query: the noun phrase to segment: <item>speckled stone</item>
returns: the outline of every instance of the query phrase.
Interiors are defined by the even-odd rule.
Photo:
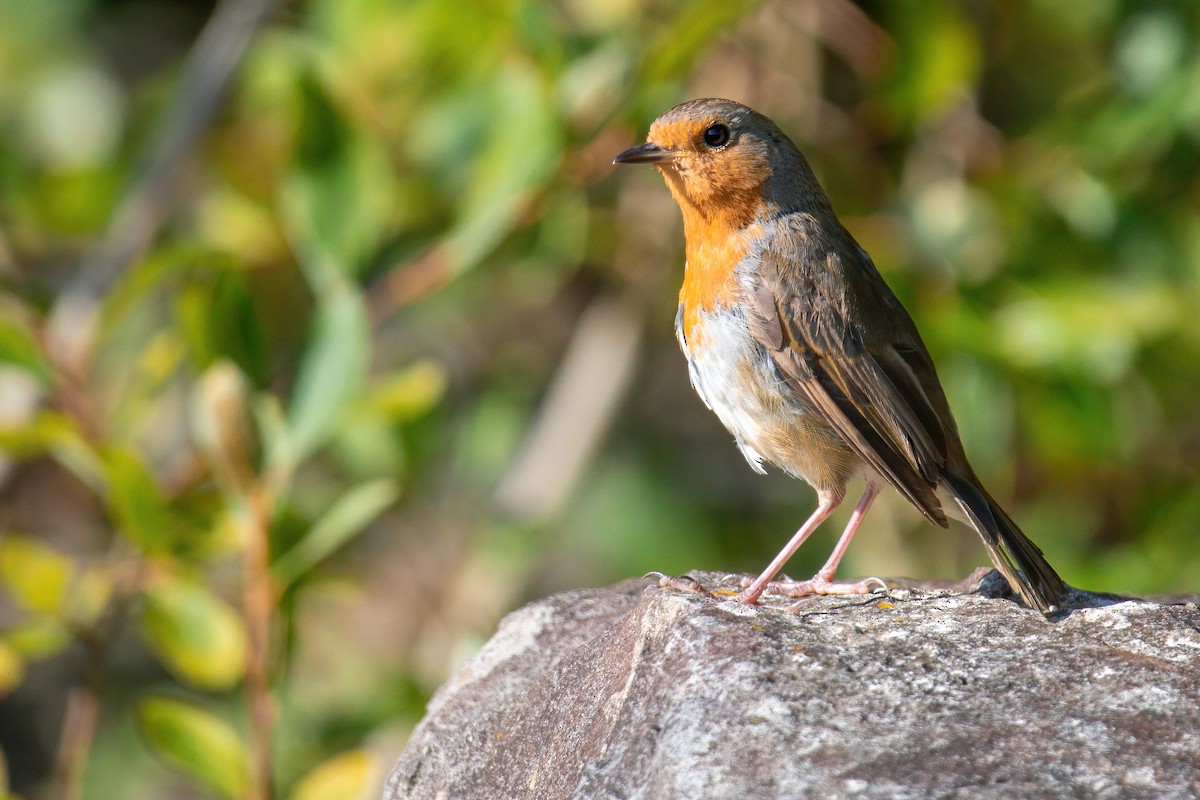
[[[565,593],[533,603],[505,618],[494,638],[437,693],[385,786],[385,799],[416,798],[1169,798],[1200,798],[1200,610],[1195,603],[1160,603],[1078,593],[1076,610],[1052,622],[1014,603],[994,572],[946,589],[915,583],[870,596],[812,598],[787,611],[782,597],[756,608],[634,580],[604,589]],[[726,576],[694,573],[707,586],[731,586]]]

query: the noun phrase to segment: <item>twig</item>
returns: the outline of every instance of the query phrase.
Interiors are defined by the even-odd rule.
[[[373,326],[378,327],[399,310],[414,301],[441,288],[453,279],[453,271],[450,257],[443,248],[435,245],[422,251],[407,261],[391,269],[368,289],[366,296],[369,314]]]
[[[78,800],[82,797],[83,773],[89,757],[97,726],[100,708],[98,674],[92,674],[84,684],[73,687],[68,694],[61,739],[59,744],[50,796],[56,800]]]
[[[275,719],[275,708],[270,693],[268,670],[271,621],[274,615],[276,595],[269,570],[269,541],[270,503],[260,487],[249,495],[248,525],[244,533],[243,551],[244,561],[244,610],[248,639],[244,685],[249,723],[251,767],[251,783],[248,800],[269,800],[272,796],[272,735]]]
[[[145,564],[141,559],[135,559],[128,569],[119,570],[113,597],[107,608],[90,627],[79,626],[72,632],[87,654],[83,681],[69,690],[49,797],[59,800],[79,800],[83,793],[83,778],[97,730],[109,643],[115,641],[128,619],[130,605],[142,582]],[[114,540],[111,550],[119,553],[124,546],[119,538]]]

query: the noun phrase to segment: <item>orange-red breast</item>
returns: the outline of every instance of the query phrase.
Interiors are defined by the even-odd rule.
[[[832,583],[837,564],[881,486],[891,485],[935,524],[947,528],[947,514],[963,519],[979,533],[995,565],[1025,602],[1046,614],[1061,609],[1068,588],[1036,547],[983,488],[969,464],[935,368],[911,318],[878,273],[869,256],[841,224],[803,155],[772,121],[741,104],[723,99],[700,99],[674,107],[652,123],[646,143],[618,154],[614,163],[651,164],[660,171],[682,212],[686,239],[686,265],[675,328],[697,393],[730,431],[752,467],[761,472],[766,461],[816,488],[819,507],[766,569],[738,597],[753,604],[766,589],[791,594],[866,592],[882,582]],[[828,563],[809,581],[770,583],[797,548],[843,500],[849,480],[862,476],[867,487]]]

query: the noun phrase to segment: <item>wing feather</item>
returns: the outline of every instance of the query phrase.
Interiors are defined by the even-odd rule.
[[[775,241],[759,253],[758,265],[748,297],[750,331],[770,355],[788,384],[842,436],[853,451],[936,524],[946,526],[946,518],[935,492],[947,459],[947,432],[926,388],[930,375],[937,386],[932,364],[909,318],[864,253],[846,233],[844,247],[828,248],[807,235],[801,226],[782,226],[775,232]],[[863,327],[862,313],[879,302],[900,309],[902,322],[882,330]],[[852,274],[867,269],[872,275]],[[939,387],[935,395],[944,403]]]

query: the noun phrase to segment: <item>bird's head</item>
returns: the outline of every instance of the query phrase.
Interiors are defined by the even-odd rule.
[[[653,164],[662,174],[686,218],[693,213],[709,223],[722,222],[740,228],[757,218],[767,205],[787,205],[788,197],[817,184],[799,151],[771,120],[743,105],[729,100],[708,98],[682,103],[663,114],[651,125],[647,142],[616,155],[615,164]]]

